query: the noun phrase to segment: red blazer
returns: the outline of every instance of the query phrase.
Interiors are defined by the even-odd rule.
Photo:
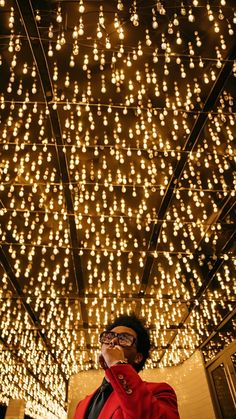
[[[99,419],[179,419],[176,395],[173,389],[167,383],[148,383],[142,380],[138,374],[131,365],[121,364],[117,364],[105,370],[105,375],[111,384],[114,390],[111,394],[100,412]],[[74,419],[83,419],[87,408],[94,393],[81,400],[76,409]]]

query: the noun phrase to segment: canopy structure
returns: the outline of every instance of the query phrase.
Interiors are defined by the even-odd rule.
[[[0,338],[1,402],[7,404],[10,397],[27,400],[27,414],[35,418],[61,418],[65,416],[68,378],[73,374],[82,370],[98,368],[99,335],[107,323],[120,313],[134,312],[144,318],[150,330],[153,344],[148,369],[182,364],[198,348],[202,349],[206,362],[234,339],[235,299],[234,291],[236,259],[235,255],[236,163],[235,133],[236,47],[235,43],[236,7],[234,0],[108,0],[44,0],[0,0],[0,316]]]

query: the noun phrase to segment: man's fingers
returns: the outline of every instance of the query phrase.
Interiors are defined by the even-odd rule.
[[[107,368],[107,365],[104,358],[102,354],[99,356],[99,362],[102,368],[105,369]]]

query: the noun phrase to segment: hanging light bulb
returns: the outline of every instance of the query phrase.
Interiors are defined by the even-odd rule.
[[[57,10],[56,19],[57,22],[60,23],[62,22],[62,15],[61,6],[59,5]]]
[[[79,13],[82,13],[80,14],[84,13],[85,9],[84,5],[83,0],[80,0],[79,5]]]

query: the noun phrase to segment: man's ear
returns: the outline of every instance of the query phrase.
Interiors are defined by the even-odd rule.
[[[140,353],[137,353],[135,358],[134,362],[138,364],[142,361],[143,357],[144,356]]]

